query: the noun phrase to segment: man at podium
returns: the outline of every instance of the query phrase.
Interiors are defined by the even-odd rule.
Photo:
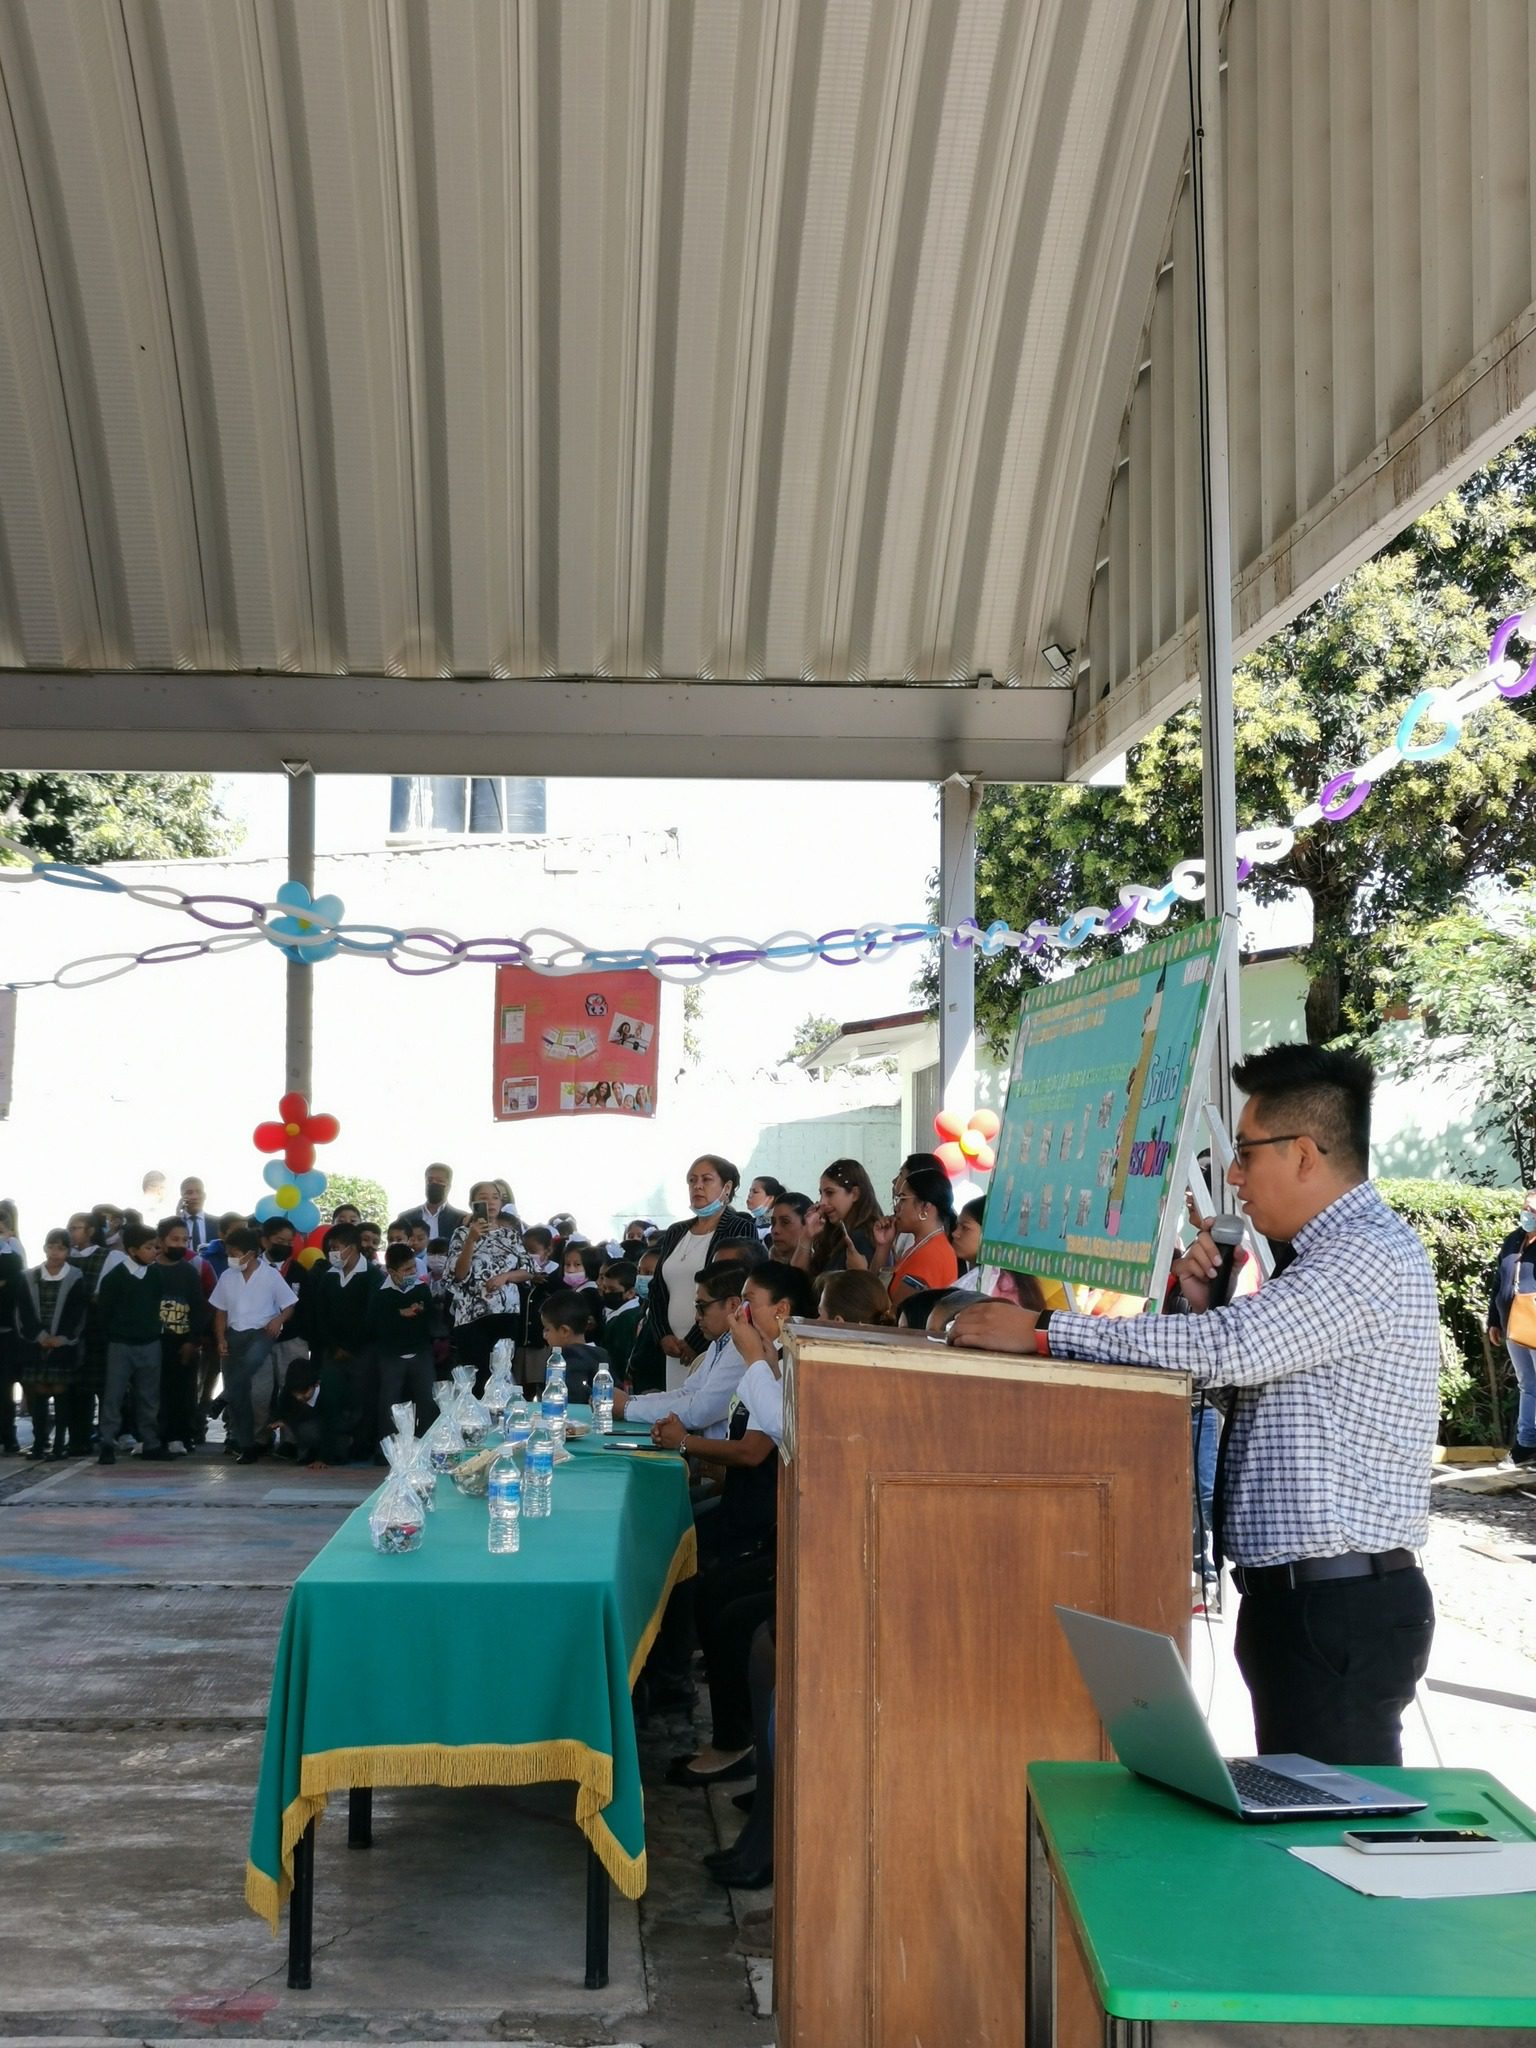
[[[1233,1390],[1219,1458],[1213,1521],[1218,1554],[1230,1558],[1241,1599],[1234,1649],[1253,1702],[1258,1749],[1353,1765],[1401,1763],[1401,1716],[1427,1666],[1434,1622],[1432,1596],[1415,1554],[1427,1540],[1430,1468],[1438,1420],[1439,1309],[1425,1249],[1375,1191],[1368,1177],[1372,1067],[1361,1055],[1282,1043],[1237,1063],[1232,1077],[1246,1096],[1228,1175],[1255,1233],[1294,1244],[1295,1260],[1255,1294],[1219,1307],[1211,1299],[1223,1255],[1204,1231],[1174,1267],[1191,1314],[1110,1320],[985,1300],[959,1312],[948,1336],[958,1346],[1189,1371],[1198,1386]]]

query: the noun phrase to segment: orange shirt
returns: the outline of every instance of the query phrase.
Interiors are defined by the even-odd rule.
[[[922,1289],[951,1287],[959,1277],[958,1261],[948,1236],[941,1230],[913,1248],[895,1267],[888,1287],[892,1300],[899,1308],[901,1301]]]

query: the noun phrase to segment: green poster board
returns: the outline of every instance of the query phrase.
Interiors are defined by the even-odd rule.
[[[1203,1105],[1207,1031],[1217,1015],[1209,1000],[1218,978],[1226,934],[1221,920],[1180,930],[1130,955],[1097,962],[1025,996],[1010,1066],[1010,1082],[987,1202],[982,1263],[1146,1297],[1160,1288],[1167,1208],[1182,1191],[1196,1119]]]

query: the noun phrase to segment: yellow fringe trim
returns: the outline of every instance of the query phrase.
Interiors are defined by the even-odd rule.
[[[516,1786],[567,1779],[577,1784],[576,1820],[614,1883],[626,1898],[639,1898],[647,1883],[647,1855],[629,1856],[602,1815],[612,1796],[612,1758],[574,1739],[557,1739],[540,1743],[463,1745],[417,1744],[335,1749],[301,1756],[301,1793],[283,1812],[281,1838],[281,1876],[276,1880],[248,1860],[245,1887],[246,1904],[277,1934],[281,1909],[292,1891],[294,1849],[310,1822],[322,1816],[332,1791],[391,1786],[434,1786],[457,1788],[490,1784]],[[631,1690],[645,1664],[675,1585],[697,1573],[697,1538],[691,1525],[679,1541],[659,1598],[630,1662],[628,1677]]]

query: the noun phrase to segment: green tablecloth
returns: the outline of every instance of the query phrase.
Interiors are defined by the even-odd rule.
[[[1500,1840],[1536,1840],[1536,1815],[1482,1770],[1368,1767],[1363,1774],[1428,1801],[1425,1812],[1372,1823],[1331,1820],[1245,1823],[1109,1763],[1030,1763],[1028,1781],[1034,1813],[1047,1839],[1053,1873],[1077,1932],[1101,2008],[1116,2018],[1153,2022],[1372,2027],[1536,2027],[1536,1900],[1530,1895],[1430,1900],[1365,1897],[1284,1852],[1290,1845],[1337,1845],[1346,1827],[1484,1826]]]
[[[274,1927],[292,1884],[293,1847],[332,1791],[366,1786],[516,1784],[568,1779],[577,1784],[576,1819],[623,1894],[637,1898],[647,1883],[643,1807],[630,1694],[674,1584],[695,1573],[696,1557],[685,1466],[680,1459],[621,1454],[582,1441],[556,1473],[552,1517],[523,1523],[518,1554],[489,1555],[485,1499],[465,1499],[444,1479],[420,1549],[408,1556],[380,1557],[371,1546],[365,1502],[297,1579],[288,1604],[277,1651],[247,1868],[246,1901]]]

